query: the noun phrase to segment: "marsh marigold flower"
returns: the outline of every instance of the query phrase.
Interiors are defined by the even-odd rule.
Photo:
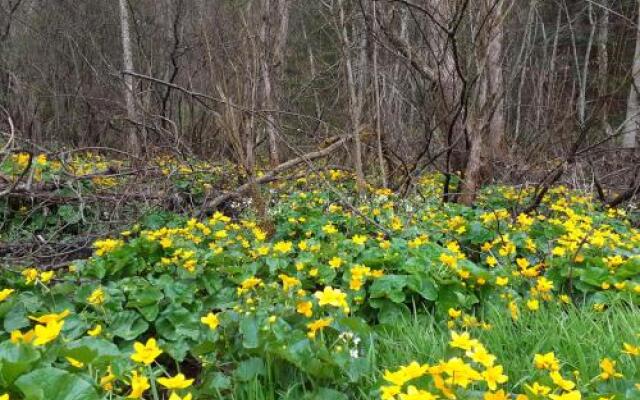
[[[181,372],[175,376],[170,378],[162,377],[157,379],[158,383],[164,387],[171,390],[181,389],[185,389],[191,386],[195,379],[187,379]]]
[[[36,325],[34,329],[34,334],[35,338],[33,342],[35,346],[40,346],[48,343],[56,339],[59,335],[64,324],[64,321],[50,321],[44,325]]]
[[[298,302],[296,306],[296,310],[298,313],[303,315],[309,318],[311,317],[313,313],[312,309],[314,304],[310,301],[304,301],[302,302]]]
[[[315,321],[308,324],[307,325],[308,331],[307,336],[312,339],[316,338],[317,331],[319,331],[330,325],[333,320],[332,318],[326,318],[322,319],[319,319]]]
[[[400,400],[436,400],[440,397],[429,392],[424,390],[417,389],[415,386],[410,385],[412,386],[408,386],[406,394],[403,393],[399,394]]]
[[[102,326],[99,324],[97,324],[94,328],[87,331],[87,334],[94,337],[100,335],[100,334],[102,331]]]
[[[169,398],[169,400],[192,400],[192,395],[191,393],[187,393],[187,394],[181,397],[175,392],[172,392]]]
[[[157,345],[157,341],[153,337],[147,340],[146,345],[139,342],[135,342],[133,346],[134,348],[134,352],[130,358],[134,361],[145,365],[149,365],[163,352]]]
[[[603,380],[608,380],[612,378],[620,378],[624,376],[616,370],[615,368],[617,362],[612,360],[608,358],[605,358],[600,361],[600,366],[601,372],[599,376]]]
[[[149,382],[147,377],[143,375],[139,375],[137,371],[133,371],[132,373],[130,385],[131,385],[131,392],[128,397],[134,399],[141,399],[146,391],[150,388]]]
[[[314,296],[318,299],[320,306],[330,305],[336,307],[341,308],[348,313],[349,307],[346,301],[346,294],[339,289],[334,289],[330,286],[326,286],[323,291],[319,291],[315,292]]]
[[[201,322],[209,327],[211,330],[215,330],[219,325],[219,319],[217,315],[211,312],[210,312],[205,316],[201,317]]]
[[[393,372],[386,370],[383,376],[384,380],[398,386],[403,386],[407,382],[421,377],[425,375],[429,369],[429,365],[422,365],[415,361],[412,361],[411,363],[405,366],[400,367],[397,371]]]
[[[543,369],[551,371],[559,371],[559,363],[555,356],[553,352],[551,352],[544,354],[534,354],[534,364],[537,369]]]
[[[105,300],[105,294],[103,289],[101,288],[96,288],[90,295],[87,299],[87,302],[93,305],[98,305],[102,304]]]
[[[13,289],[8,289],[6,288],[0,291],[0,302],[1,302],[7,299],[15,290]]]

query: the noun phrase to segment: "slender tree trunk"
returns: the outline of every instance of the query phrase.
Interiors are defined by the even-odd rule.
[[[278,147],[277,131],[276,120],[274,114],[275,103],[272,88],[272,77],[271,73],[273,58],[275,47],[271,38],[270,30],[272,17],[270,0],[262,0],[262,18],[259,36],[262,47],[262,59],[260,65],[261,74],[263,85],[263,90],[264,106],[267,110],[266,115],[266,130],[269,146],[269,155],[271,167],[275,167],[280,163]]]
[[[483,135],[480,130],[487,129],[479,125],[480,121],[475,115],[470,115],[470,127],[472,130],[470,148],[461,189],[461,194],[459,199],[460,203],[471,206],[475,200],[477,192],[480,186],[483,148]]]
[[[141,147],[140,138],[138,137],[136,124],[137,120],[136,108],[134,94],[133,76],[127,74],[124,77],[124,94],[127,111],[127,116],[129,120],[129,124],[127,140],[128,150],[137,155],[141,154]],[[134,72],[132,49],[129,25],[129,13],[127,0],[119,0],[121,24],[121,35],[123,51],[123,67],[125,71]]]
[[[502,0],[482,0],[477,9],[471,9],[475,14],[474,20],[477,30],[475,47],[475,61],[478,77],[477,82],[472,92],[471,102],[466,122],[470,144],[461,188],[460,203],[470,205],[475,201],[477,191],[482,183],[482,169],[491,169],[493,160],[498,157],[497,153],[504,134],[503,96],[502,57]]]
[[[489,130],[489,147],[492,161],[500,159],[503,154],[503,144],[505,129],[504,84],[503,65],[502,66],[503,56],[503,0],[498,0],[498,3],[494,6],[495,10],[493,14],[492,22],[493,22],[489,40],[487,57],[488,61],[487,69],[488,81],[488,87],[490,95],[490,101],[494,104],[490,119]]]
[[[640,130],[640,101],[639,97],[640,85],[640,0],[637,1],[638,15],[637,32],[634,56],[632,70],[632,82],[627,103],[626,118],[623,129],[623,140],[622,144],[624,148],[635,148],[637,144],[638,131]]]
[[[361,103],[358,98],[356,84],[354,76],[350,52],[351,43],[348,35],[343,4],[343,0],[338,0],[340,28],[345,70],[349,96],[349,104],[350,126],[353,145],[353,162],[358,190],[362,195],[366,185],[363,168],[362,159],[362,147],[359,133],[361,113]]]
[[[613,132],[608,120],[609,109],[608,92],[608,80],[609,58],[608,50],[610,13],[608,0],[602,0],[602,8],[600,17],[598,23],[597,48],[598,54],[598,95],[600,98],[601,109],[600,116],[603,129],[607,136],[611,135]]]
[[[380,87],[378,65],[378,45],[377,41],[373,40],[373,78],[374,86],[376,131],[377,143],[377,151],[380,173],[382,180],[382,187],[387,188],[388,186],[385,162],[383,148],[383,137],[381,115],[381,110]],[[373,21],[373,29],[375,29],[377,18],[377,10],[375,1],[372,5]]]

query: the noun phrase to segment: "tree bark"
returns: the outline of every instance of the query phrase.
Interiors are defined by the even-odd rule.
[[[610,124],[608,120],[609,109],[610,103],[608,99],[608,81],[609,59],[608,47],[609,35],[610,12],[608,0],[602,0],[602,5],[601,14],[598,23],[597,48],[598,54],[598,95],[600,99],[601,108],[600,115],[602,127],[607,136],[610,136],[613,132]]]
[[[361,140],[359,135],[361,112],[361,103],[358,98],[356,84],[353,71],[350,51],[351,43],[346,24],[343,4],[343,0],[338,0],[340,28],[340,32],[342,44],[344,61],[345,72],[349,96],[349,105],[350,127],[353,144],[353,165],[356,177],[356,182],[358,190],[362,195],[366,185],[363,168],[362,159],[362,149]]]
[[[127,144],[128,150],[136,155],[140,155],[141,151],[141,147],[140,138],[138,137],[136,124],[137,118],[134,94],[133,76],[125,73],[124,78],[124,94],[129,124],[127,136]],[[121,29],[121,34],[123,53],[123,67],[126,72],[134,72],[132,49],[129,24],[129,13],[127,0],[119,0]]]
[[[627,103],[626,118],[623,129],[623,137],[622,146],[625,148],[635,148],[637,144],[638,131],[640,130],[640,101],[639,97],[640,83],[640,0],[637,1],[638,15],[637,32],[632,70],[632,82]]]

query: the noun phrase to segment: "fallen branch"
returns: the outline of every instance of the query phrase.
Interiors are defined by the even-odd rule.
[[[215,209],[227,200],[241,195],[249,190],[253,184],[264,184],[278,179],[278,175],[283,172],[293,168],[303,163],[310,162],[317,159],[325,157],[329,155],[341,147],[350,137],[343,137],[323,149],[308,153],[280,164],[264,175],[258,178],[253,182],[247,182],[234,190],[220,195],[205,204],[202,210],[209,209]]]

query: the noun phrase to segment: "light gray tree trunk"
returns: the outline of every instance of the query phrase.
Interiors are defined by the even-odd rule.
[[[637,1],[639,15],[638,16],[637,32],[634,56],[632,70],[632,82],[627,103],[626,118],[623,129],[623,137],[622,146],[625,148],[633,148],[637,146],[638,131],[640,130],[640,103],[638,90],[640,90],[640,0]]]
[[[608,136],[612,134],[612,129],[608,120],[609,108],[609,103],[606,99],[608,95],[608,80],[609,58],[608,48],[610,15],[609,0],[603,0],[601,14],[598,23],[597,48],[598,50],[598,94],[601,100],[602,107],[600,115],[603,129]]]
[[[137,121],[136,108],[134,94],[133,76],[124,74],[124,94],[129,124],[127,143],[129,151],[137,155],[141,154],[141,147],[140,140],[137,134],[137,129],[134,123]],[[129,24],[129,13],[127,0],[119,0],[121,25],[121,34],[123,53],[123,68],[125,72],[134,72],[132,49]]]
[[[345,71],[349,96],[349,107],[350,125],[353,144],[353,164],[355,172],[358,191],[363,194],[366,183],[364,175],[362,160],[362,147],[359,132],[360,128],[361,108],[361,102],[359,101],[357,88],[352,65],[351,54],[351,41],[349,37],[345,19],[345,14],[343,4],[343,0],[338,0],[339,16],[339,28],[342,44]]]

